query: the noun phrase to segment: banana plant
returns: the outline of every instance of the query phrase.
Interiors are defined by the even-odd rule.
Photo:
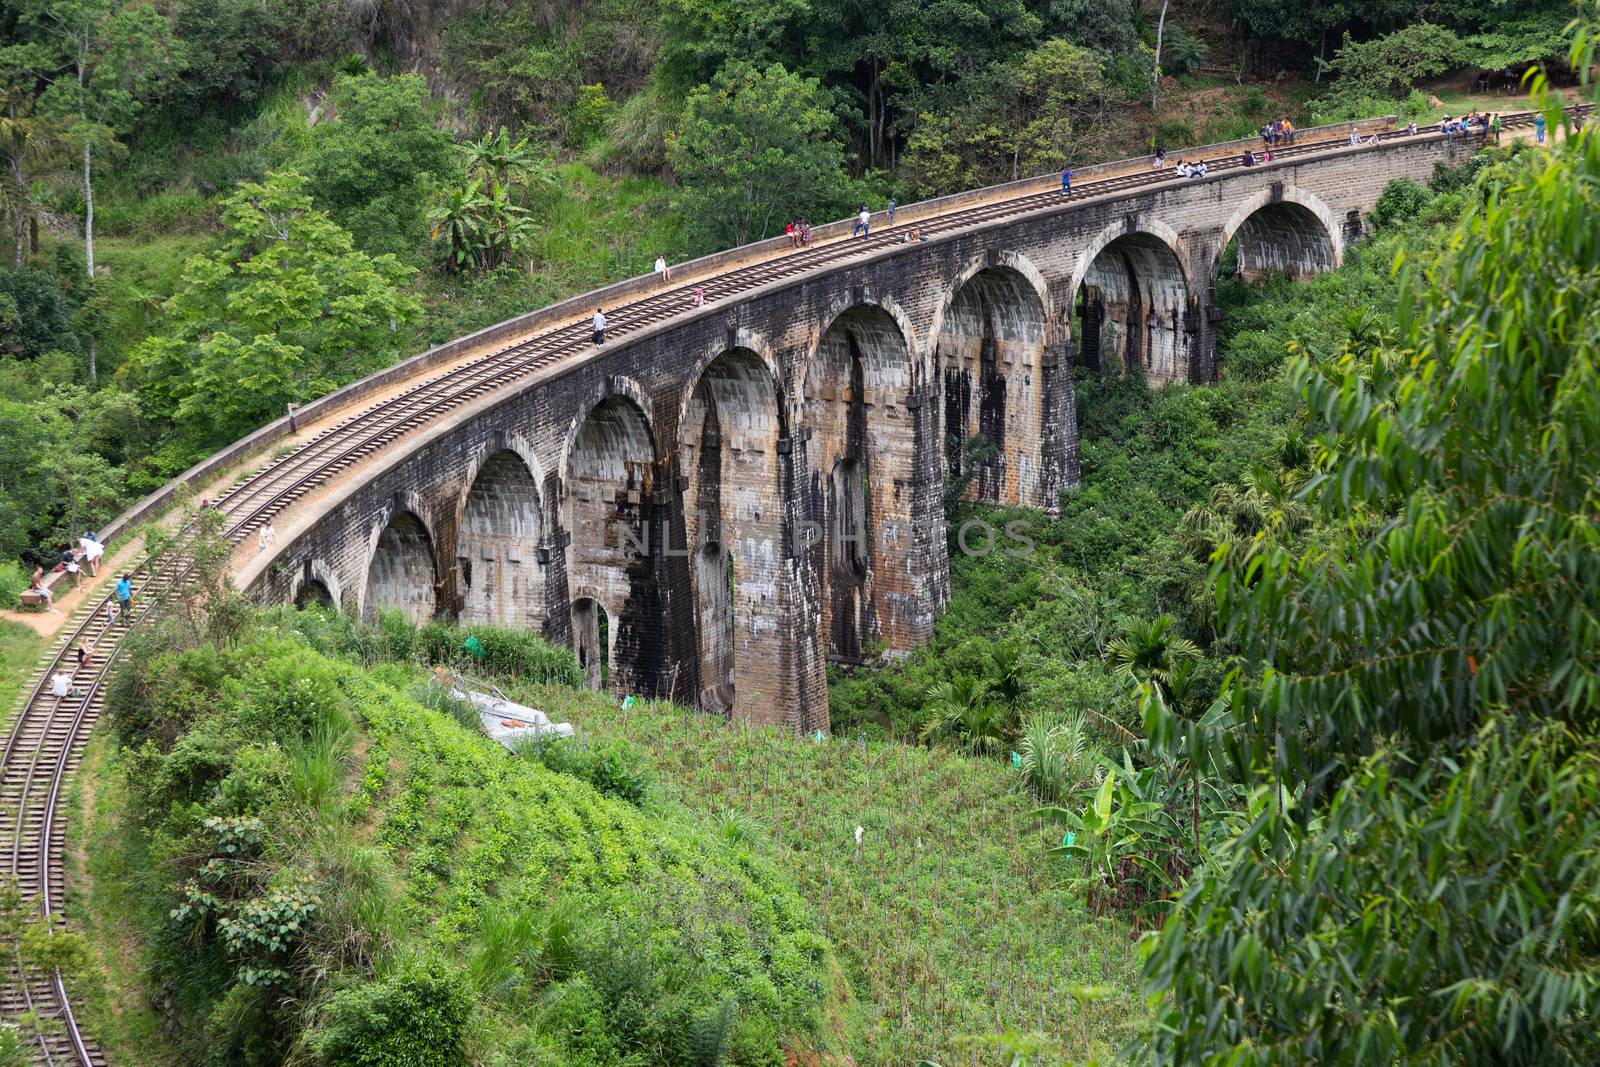
[[[1105,775],[1082,807],[1047,806],[1036,810],[1033,815],[1065,828],[1062,844],[1052,847],[1048,853],[1082,861],[1080,872],[1068,882],[1071,888],[1103,903],[1115,896],[1120,877],[1131,869],[1148,874],[1153,889],[1170,890],[1176,884],[1165,866],[1174,849],[1177,833],[1156,768],[1134,768],[1126,751],[1122,766],[1105,759]]]

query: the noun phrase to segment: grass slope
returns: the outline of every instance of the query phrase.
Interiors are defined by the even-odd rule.
[[[1058,886],[1064,869],[1043,851],[1050,842],[1026,814],[1035,806],[1007,764],[893,742],[795,739],[775,731],[698,715],[667,704],[636,702],[624,711],[602,695],[531,685],[520,690],[528,701],[574,723],[589,743],[625,739],[641,747],[665,790],[686,807],[738,833],[758,832],[772,858],[817,911],[845,966],[857,1003],[848,1052],[857,1064],[905,1065],[925,1057],[944,1062],[1007,1062],[999,1052],[970,1041],[1009,1030],[1044,1034],[1063,1056],[1080,1057],[1116,1046],[1122,1025],[1140,1009],[1133,991],[1136,969],[1132,927],[1120,919],[1090,916]],[[1107,999],[1081,1003],[1085,987],[1103,987]],[[853,832],[863,828],[859,850]]]
[[[742,843],[715,834],[677,805],[622,800],[506,751],[460,722],[421,668],[407,662],[364,667],[311,649],[300,636],[269,629],[220,652],[208,646],[138,654],[113,693],[111,719],[118,745],[97,752],[94,796],[80,795],[91,890],[74,902],[98,946],[99,966],[89,980],[92,1022],[122,1063],[275,1063],[289,1053],[299,1062],[544,1063],[622,1067],[695,1062],[696,1051],[720,1044],[730,1065],[772,1065],[783,1048],[812,1049],[838,1028],[843,979],[809,906],[772,864]],[[427,1059],[349,1059],[417,1036],[423,1024],[398,1006],[422,999],[443,1038]],[[296,898],[313,904],[293,925],[279,918]],[[142,1051],[159,1018],[168,1039]]]

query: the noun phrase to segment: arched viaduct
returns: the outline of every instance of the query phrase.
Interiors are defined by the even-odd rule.
[[[369,616],[381,608],[531,629],[577,649],[596,686],[675,699],[714,711],[803,730],[826,727],[825,663],[907,651],[927,639],[949,592],[941,503],[943,478],[961,462],[961,443],[980,434],[994,446],[972,481],[981,499],[1052,509],[1078,478],[1073,366],[1120,367],[1160,384],[1205,381],[1217,376],[1215,281],[1225,247],[1236,239],[1239,270],[1307,275],[1336,266],[1388,180],[1426,177],[1454,147],[1435,135],[1392,139],[1368,148],[1337,145],[1265,166],[1216,169],[1206,179],[1145,182],[1067,201],[1036,195],[1027,207],[906,243],[880,232],[842,263],[777,277],[743,294],[682,309],[597,350],[588,346],[509,388],[489,391],[376,456],[364,469],[280,516],[277,553],[249,559],[237,576],[263,600],[324,600]]]

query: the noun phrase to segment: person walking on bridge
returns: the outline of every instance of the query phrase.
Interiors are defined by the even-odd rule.
[[[593,328],[593,342],[596,347],[603,346],[605,342],[606,319],[602,308],[597,308],[592,320]]]
[[[132,624],[133,595],[130,575],[124,573],[114,587],[114,591],[119,607],[119,617],[124,624]]]
[[[852,233],[852,237],[859,235],[865,240],[869,237],[870,225],[870,212],[866,204],[861,203]]]
[[[897,205],[895,197],[891,196],[887,203],[887,223],[892,226],[893,225]]]
[[[1545,116],[1541,113],[1536,117],[1535,124],[1536,143],[1542,146],[1546,143],[1546,132],[1547,128]]]
[[[258,531],[258,555],[263,553],[276,544],[276,534],[270,517]]]
[[[1070,168],[1064,168],[1061,172],[1060,182],[1061,194],[1069,196],[1071,192],[1071,188],[1072,172]]]

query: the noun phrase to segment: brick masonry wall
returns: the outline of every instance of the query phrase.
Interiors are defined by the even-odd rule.
[[[1416,138],[1070,203],[913,245],[871,245],[872,254],[827,274],[774,283],[736,302],[709,305],[481,401],[419,434],[365,481],[279,518],[280,550],[266,567],[252,561],[239,577],[262,600],[290,600],[315,581],[348,608],[369,613],[378,602],[539,628],[556,642],[575,640],[573,601],[592,600],[606,611],[614,686],[806,731],[828,726],[823,666],[829,654],[903,653],[926,640],[950,593],[940,504],[950,418],[1001,429],[1003,452],[984,487],[995,499],[1047,507],[1078,481],[1071,310],[1099,255],[1116,241],[1163,249],[1178,266],[1181,304],[1165,377],[1203,381],[1215,377],[1215,275],[1224,247],[1238,233],[1254,264],[1309,272],[1337,261],[1388,180],[1426,177],[1452,151],[1438,139]],[[856,574],[841,568],[837,532],[853,523],[866,537]],[[598,543],[582,527],[622,523],[638,541],[621,544],[614,530]],[[408,555],[397,557],[384,529],[401,519]],[[417,544],[435,552],[431,577],[414,560]],[[983,376],[986,358],[992,367],[986,413]]]

